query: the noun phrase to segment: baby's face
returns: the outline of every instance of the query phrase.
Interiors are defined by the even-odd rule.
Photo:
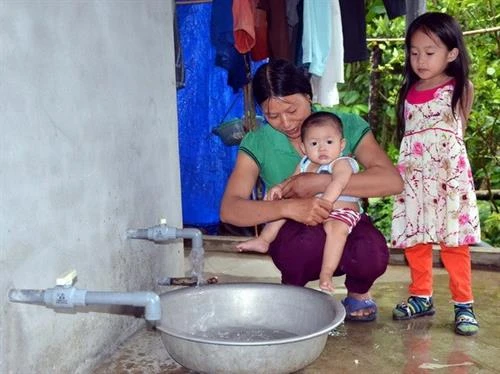
[[[329,124],[314,126],[308,129],[303,143],[304,151],[310,160],[315,163],[321,165],[328,164],[340,156],[344,147],[344,142],[342,137],[338,130]]]

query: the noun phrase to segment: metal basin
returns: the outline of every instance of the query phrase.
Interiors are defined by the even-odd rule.
[[[234,283],[232,284],[220,284],[174,290],[161,295],[162,320],[158,328],[162,333],[161,338],[170,356],[182,366],[201,373],[253,373],[289,373],[299,370],[313,362],[323,352],[329,332],[344,320],[345,310],[341,303],[325,293],[308,288],[268,283]]]

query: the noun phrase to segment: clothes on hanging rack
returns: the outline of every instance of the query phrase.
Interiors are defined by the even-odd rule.
[[[232,10],[233,16],[233,25],[234,31],[235,47],[239,52],[243,54],[251,52],[251,56],[254,61],[262,60],[269,57],[268,46],[268,34],[267,17],[265,11],[257,7],[258,0],[233,0]]]
[[[243,55],[238,52],[235,47],[234,31],[232,9],[233,0],[212,0],[211,28],[211,40],[215,50],[215,62],[216,66],[220,66],[228,71],[228,85],[236,92],[249,82],[248,78]]]
[[[236,91],[249,81],[244,78],[244,61],[236,56],[249,53],[254,62],[265,58],[276,59],[286,59],[306,67],[311,74],[315,100],[326,107],[338,104],[337,83],[343,82],[344,77],[343,64],[352,62],[368,60],[369,56],[366,34],[366,12],[364,0],[212,0],[212,39],[216,52],[216,65],[226,68],[229,74],[228,83]],[[383,0],[389,19],[406,14],[406,0]]]
[[[337,84],[344,82],[344,64],[343,60],[344,52],[342,27],[341,20],[340,6],[338,0],[333,0],[330,8],[331,26],[330,30],[331,38],[328,54],[324,67],[323,73],[320,76],[312,73],[311,81],[313,92],[313,101],[328,107],[339,104],[339,96]]]

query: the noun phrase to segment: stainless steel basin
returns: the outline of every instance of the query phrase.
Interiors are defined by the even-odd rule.
[[[321,353],[325,346],[329,332],[344,320],[345,310],[341,303],[329,295],[312,289],[278,284],[260,283],[229,283],[174,290],[161,295],[162,320],[158,328],[162,333],[162,340],[168,352],[173,359],[183,366],[201,373],[250,373],[254,374],[269,373],[273,374],[294,372],[312,363]]]

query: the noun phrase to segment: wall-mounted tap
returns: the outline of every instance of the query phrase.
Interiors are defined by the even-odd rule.
[[[73,308],[77,306],[100,305],[121,305],[145,307],[145,319],[150,322],[154,323],[161,320],[161,305],[159,296],[156,293],[147,291],[141,292],[112,292],[90,291],[75,288],[73,285],[77,277],[76,270],[72,270],[57,278],[55,287],[43,290],[29,289],[10,289],[9,294],[10,302],[44,305],[55,309],[66,308]]]
[[[181,238],[184,239],[192,239],[192,244],[190,257],[193,267],[191,275],[197,279],[197,284],[203,283],[202,273],[203,273],[204,252],[202,234],[199,229],[191,228],[180,229],[166,225],[166,219],[162,218],[159,225],[153,226],[147,228],[131,229],[127,230],[127,238],[132,239],[138,239],[149,240],[159,244],[162,244],[169,240]]]

